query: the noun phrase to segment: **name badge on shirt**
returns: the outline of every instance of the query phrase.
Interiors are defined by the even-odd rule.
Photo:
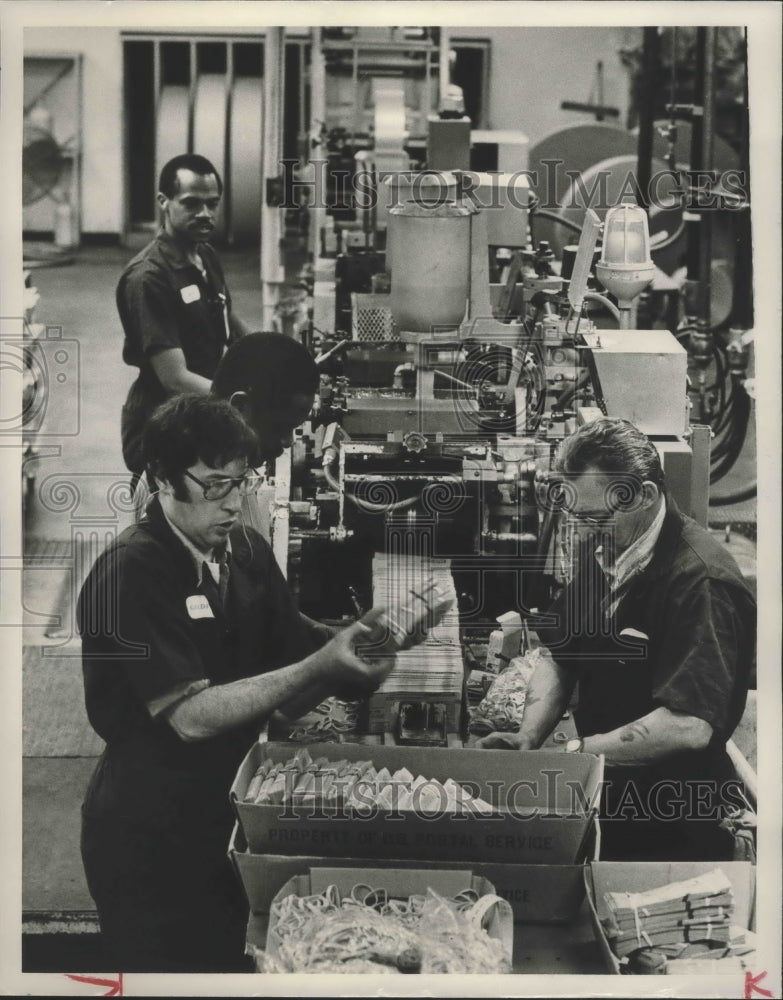
[[[199,287],[195,283],[182,288],[180,292],[183,302],[187,304],[196,301],[202,296]]]
[[[631,628],[624,628],[620,633],[620,637],[626,636],[633,639],[641,639],[639,640],[649,641],[649,636],[644,632]]]
[[[202,595],[191,595],[186,598],[186,604],[189,616],[193,619],[206,618],[214,618],[214,614],[207,598]]]

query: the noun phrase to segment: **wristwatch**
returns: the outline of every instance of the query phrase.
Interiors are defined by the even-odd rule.
[[[584,745],[584,739],[580,737],[576,737],[567,741],[564,748],[564,752],[569,753],[577,753],[582,752]]]

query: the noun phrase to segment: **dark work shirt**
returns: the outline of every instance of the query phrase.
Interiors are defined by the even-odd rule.
[[[122,358],[127,364],[139,368],[139,376],[130,391],[123,415],[123,450],[126,463],[133,471],[141,471],[140,436],[148,416],[167,396],[150,363],[155,354],[168,349],[182,349],[188,371],[211,380],[228,343],[233,339],[229,333],[228,319],[231,309],[231,300],[221,265],[215,252],[208,244],[199,244],[197,250],[206,271],[206,277],[186,257],[180,246],[162,230],[152,242],[130,261],[120,278],[116,293],[117,306],[125,335]]]
[[[202,827],[215,823],[230,831],[228,791],[238,765],[258,732],[259,724],[195,742],[182,742],[163,715],[152,716],[147,705],[186,682],[206,680],[216,686],[295,662],[313,650],[312,641],[305,632],[287,586],[267,543],[251,529],[235,528],[231,535],[232,555],[225,612],[202,584],[191,555],[167,525],[157,501],[151,502],[146,519],[124,531],[97,560],[82,589],[76,612],[81,635],[86,708],[92,726],[108,744],[85,801],[85,812],[150,827],[182,828],[189,818]],[[204,596],[213,602],[204,614]]]
[[[581,736],[612,731],[662,706],[708,721],[714,732],[706,751],[677,755],[647,769],[671,777],[710,774],[743,713],[754,655],[756,619],[754,599],[731,555],[710,533],[681,513],[669,497],[667,512],[651,563],[630,583],[613,616],[607,619],[602,610],[609,588],[593,556],[582,557],[579,573],[548,612],[549,626],[536,629],[558,663],[573,670],[580,684],[575,720]]]

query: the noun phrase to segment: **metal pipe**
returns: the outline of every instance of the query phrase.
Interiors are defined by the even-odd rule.
[[[691,172],[703,169],[703,122],[705,31],[704,27],[698,27],[696,35],[695,104],[692,110],[692,121],[690,163]],[[686,257],[687,281],[693,285],[698,281],[699,272],[701,213],[685,210],[683,214],[686,224]],[[690,315],[698,314],[692,303],[686,303],[686,308],[690,305]]]
[[[714,164],[715,111],[715,66],[717,29],[713,27],[699,28],[704,34],[703,130],[702,135],[702,170],[712,171]],[[708,210],[701,213],[699,256],[700,316],[707,328],[711,327],[711,281],[712,259],[712,212]]]
[[[643,30],[642,82],[642,91],[640,99],[637,154],[637,175],[638,187],[641,197],[641,207],[649,210],[649,196],[652,162],[654,121],[655,115],[655,99],[659,84],[657,71],[660,43],[659,28],[646,26]]]
[[[442,104],[447,93],[450,82],[450,34],[448,28],[440,26],[439,51],[439,84],[438,105]]]
[[[620,311],[611,300],[597,292],[587,291],[583,295],[583,299],[599,303],[609,311],[619,323],[621,315]]]
[[[321,145],[321,135],[326,123],[326,85],[325,62],[322,44],[322,27],[313,27],[311,31],[310,100],[311,107],[308,160],[315,154],[315,159],[326,162],[326,150]],[[326,208],[320,185],[316,183],[314,203],[310,210],[310,222],[308,234],[308,247],[315,260],[321,256],[320,245],[321,232],[325,224],[326,216]]]
[[[733,740],[729,739],[726,746],[727,753],[738,776],[745,786],[746,795],[752,808],[756,810],[758,799],[758,781],[756,773],[752,768]]]
[[[273,330],[276,325],[276,309],[285,275],[281,247],[283,232],[282,209],[267,204],[267,182],[281,173],[282,148],[282,130],[284,91],[283,81],[284,61],[284,27],[270,27],[266,29],[264,52],[264,101],[262,170],[260,273],[262,288],[262,329]]]
[[[476,392],[476,387],[469,384],[439,369],[433,369],[433,373],[442,377],[472,392]]]
[[[754,322],[752,231],[750,209],[748,205],[740,211],[735,222],[736,241],[732,313],[730,325],[744,329],[752,329]],[[748,88],[747,29],[745,29],[744,46],[744,76],[742,122],[742,131],[740,149],[740,165],[746,197],[750,196],[749,123]]]

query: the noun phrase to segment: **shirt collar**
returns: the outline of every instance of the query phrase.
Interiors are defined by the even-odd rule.
[[[192,268],[199,270],[194,263],[187,258],[185,251],[179,242],[161,227],[155,237],[160,251],[171,266],[179,269]],[[204,257],[202,250],[204,244],[200,242],[196,246],[196,250],[205,267]]]
[[[217,580],[219,572],[219,563],[216,559],[214,549],[207,553],[201,552],[167,515],[161,505],[160,509],[166,522],[192,558],[198,580],[201,580],[203,566],[206,562],[212,576]],[[226,560],[229,561],[231,556],[231,539],[227,537],[225,547]]]
[[[644,533],[623,552],[617,558],[612,564],[604,560],[603,545],[595,549],[595,558],[614,591],[634,575],[643,571],[651,562],[656,544],[661,532],[666,514],[666,499],[662,497],[659,509],[654,519]]]

